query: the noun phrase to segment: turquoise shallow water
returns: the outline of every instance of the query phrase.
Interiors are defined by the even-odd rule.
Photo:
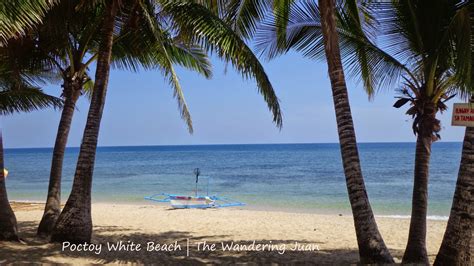
[[[117,147],[102,147],[98,149],[93,186],[93,202],[144,203],[143,196],[161,192],[184,194],[192,194],[194,187],[193,169],[199,166],[203,175],[210,176],[210,193],[226,196],[248,203],[246,208],[287,210],[309,212],[350,213],[338,144],[269,144],[267,145],[219,145],[173,146]],[[376,215],[410,215],[414,155],[415,147],[414,143],[365,143],[359,145],[363,170],[370,199]],[[52,153],[52,149],[7,149],[5,153],[5,164],[11,173],[6,181],[10,200],[45,201]],[[435,143],[431,162],[429,216],[448,216],[461,154],[461,143]],[[69,193],[79,148],[68,148],[65,159],[63,190],[63,201]]]

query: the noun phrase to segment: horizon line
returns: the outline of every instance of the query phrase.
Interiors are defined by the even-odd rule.
[[[292,145],[299,144],[297,145],[326,144],[339,144],[339,142],[295,142],[293,143],[284,142],[280,143],[221,143],[199,144],[155,144],[133,145],[113,145],[97,146],[97,148],[113,148],[136,147],[162,147],[185,146],[218,146],[249,145]],[[397,144],[416,143],[416,141],[367,141],[363,142],[357,142],[357,144]],[[50,147],[5,147],[5,149],[53,149],[54,146]],[[432,143],[463,143],[463,141],[441,141],[443,140]],[[68,148],[80,148],[80,146],[69,146]]]

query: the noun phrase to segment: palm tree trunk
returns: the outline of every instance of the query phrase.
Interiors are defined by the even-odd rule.
[[[416,146],[415,165],[415,172],[412,202],[412,208],[409,234],[407,246],[403,258],[403,263],[420,263],[429,264],[426,248],[426,218],[427,212],[428,190],[429,165],[431,150],[431,136],[429,140],[418,134]],[[426,145],[425,143],[430,143]]]
[[[361,169],[356,139],[345,80],[340,55],[338,36],[336,31],[335,16],[335,5],[334,0],[319,0],[319,4],[322,20],[322,27],[325,49],[335,108],[341,152],[347,187],[352,210],[358,243],[360,260],[362,264],[375,263],[393,263],[393,259],[380,234],[372,211],[366,191]]]
[[[62,212],[61,213],[53,230],[51,240],[53,242],[60,242],[67,241],[75,243],[84,242],[90,242],[92,233],[91,204],[91,198],[92,178],[101,119],[105,102],[110,67],[115,19],[117,12],[117,4],[115,0],[107,1],[106,12],[103,22],[102,29],[102,38],[99,50],[94,88],[89,111],[78,160],[71,193]]]
[[[422,118],[419,125],[419,130],[417,138],[415,159],[414,182],[412,201],[412,208],[409,233],[407,245],[402,261],[404,263],[429,264],[426,247],[426,220],[428,204],[428,190],[429,168],[431,153],[431,148],[433,141],[433,126],[436,121],[436,110],[433,104],[427,104],[424,109]]]
[[[5,178],[3,168],[4,170],[4,160],[3,141],[2,134],[0,131],[0,241],[18,241],[19,239],[17,233],[17,223],[15,215],[12,209],[8,200],[6,188]]]
[[[61,209],[61,185],[63,161],[68,138],[76,103],[81,93],[81,80],[77,78],[73,80],[66,79],[64,82],[64,88],[63,93],[65,100],[59,124],[53,153],[47,198],[47,199],[43,216],[37,231],[37,235],[41,237],[45,237],[49,236],[59,216]]]
[[[474,261],[471,256],[474,254],[474,166],[474,127],[466,127],[460,167],[450,215],[447,226],[440,249],[437,255],[434,265],[464,265],[468,266],[473,265]],[[474,104],[474,96],[470,101]]]

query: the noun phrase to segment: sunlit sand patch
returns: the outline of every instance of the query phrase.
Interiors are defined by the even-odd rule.
[[[35,238],[36,229],[43,212],[43,204],[33,203],[12,203],[19,225],[20,236],[25,243],[0,243],[0,263],[18,262],[71,263],[138,263],[171,264],[236,263],[247,262],[251,264],[287,263],[347,264],[358,262],[357,244],[352,217],[348,215],[344,216],[240,209],[198,210],[176,210],[170,211],[169,207],[161,205],[126,205],[106,203],[94,203],[92,207],[94,230],[92,242],[96,244],[102,244],[102,251],[98,255],[93,252],[61,251],[61,244],[50,244],[45,240]],[[399,262],[406,244],[410,219],[401,219],[377,217],[379,228],[396,261]],[[427,241],[430,260],[433,261],[440,245],[445,227],[447,221],[435,221],[429,220]],[[287,245],[286,251],[281,255],[277,250],[269,251],[243,250],[223,251],[219,246],[233,243],[250,247],[255,240],[255,245],[262,244]],[[124,243],[131,242],[142,245],[142,250],[137,252],[125,251],[106,251],[107,243],[116,243],[121,241]],[[148,242],[159,244],[169,244],[177,242],[183,247],[180,251],[145,251]],[[216,250],[198,250],[198,244],[204,242],[216,245]],[[300,243],[303,250],[291,250],[295,242]],[[307,246],[318,246],[317,250],[308,251],[303,248]],[[189,254],[186,248],[189,244]]]

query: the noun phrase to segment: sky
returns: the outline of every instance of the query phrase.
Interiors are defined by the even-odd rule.
[[[190,135],[184,122],[181,118],[171,88],[158,70],[133,73],[114,69],[111,73],[99,138],[99,146],[173,145],[285,143],[337,143],[338,138],[330,86],[326,63],[303,58],[300,54],[290,53],[270,61],[261,60],[279,98],[283,114],[283,127],[280,131],[273,123],[271,115],[253,80],[245,80],[232,67],[212,56],[213,76],[210,80],[184,69],[178,68],[180,79],[193,120],[194,134]],[[361,85],[347,77],[350,101],[358,142],[412,142],[416,140],[411,130],[412,120],[405,113],[407,107],[396,109],[392,107],[396,94],[394,90],[389,88],[381,89],[370,102]],[[43,110],[25,114],[17,114],[2,118],[4,147],[10,148],[53,147],[60,116],[60,110]],[[78,103],[68,142],[68,147],[79,147],[87,116],[89,101],[82,96]],[[462,141],[464,128],[450,126],[452,104],[461,100],[455,99],[449,102],[449,110],[438,117],[442,122],[441,141]],[[57,96],[61,93],[60,84],[52,84],[44,87],[45,92]]]

